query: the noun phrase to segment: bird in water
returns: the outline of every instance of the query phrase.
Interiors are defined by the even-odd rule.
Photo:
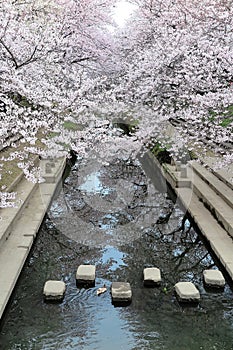
[[[97,295],[99,295],[107,291],[107,288],[105,284],[104,283],[103,287],[98,288],[97,293]]]

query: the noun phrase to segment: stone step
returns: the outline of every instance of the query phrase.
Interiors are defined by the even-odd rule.
[[[233,171],[233,166],[229,167],[229,169],[232,169],[228,171],[223,169],[216,170],[213,170],[214,175],[220,179],[222,181],[230,188],[233,190],[233,179],[232,175]]]
[[[16,192],[16,197],[15,204],[16,202],[16,207],[5,208],[1,208],[0,211],[1,224],[0,227],[0,248],[4,243],[9,237],[12,231],[16,221],[21,217],[24,209],[27,205],[29,200],[34,193],[38,187],[38,184],[33,184],[35,183],[30,182],[23,177],[20,182],[14,187],[14,192]]]
[[[209,242],[212,249],[222,264],[232,280],[233,280],[233,238],[227,233],[232,232],[232,207],[227,204],[221,197],[210,188],[208,184],[203,181],[194,171],[188,167],[187,178],[191,184],[187,183],[187,186],[179,186],[179,174],[174,166],[167,166],[167,164],[162,166],[162,171],[167,181],[173,188],[178,197],[177,201],[183,209],[187,211],[192,219],[203,235]],[[216,206],[218,212],[218,216],[223,216],[222,219],[226,223],[227,220],[231,225],[231,229],[227,231],[218,222],[209,209],[203,204],[203,199],[210,204],[213,209]],[[223,168],[223,178],[227,178],[227,173]],[[193,183],[195,183],[196,191],[193,188]],[[228,180],[223,182],[228,185]]]
[[[233,175],[232,177],[233,171],[233,164],[228,164],[228,166],[217,169],[216,168],[215,166],[216,162],[216,158],[212,157],[206,157],[202,159],[201,158],[201,162],[209,167],[214,175],[220,180],[226,184],[227,186],[233,190]]]
[[[42,183],[37,186],[35,191],[31,195],[29,199],[28,197],[27,203],[21,211],[21,215],[15,220],[11,230],[11,233],[8,238],[0,248],[0,320],[19,276],[32,245],[53,197],[58,184],[56,183]]]
[[[20,174],[18,178],[14,182],[9,191],[17,192],[15,201],[17,205],[16,207],[8,208],[0,208],[0,248],[8,238],[12,231],[14,226],[18,219],[22,216],[22,212],[27,205],[31,197],[38,188],[43,192],[43,198],[45,207],[47,200],[51,201],[50,194],[55,182],[57,186],[57,182],[61,177],[63,172],[66,164],[66,158],[61,159],[57,159],[53,162],[45,160],[40,161],[41,172],[42,176],[46,181],[46,183],[40,184],[35,184],[27,180]],[[51,171],[46,171],[46,165],[49,163]],[[38,165],[37,158],[35,160],[35,164]],[[48,196],[45,195],[48,193]]]
[[[27,249],[23,248],[17,248],[13,246],[2,253],[0,256],[0,283],[1,287],[0,294],[0,320],[5,308],[13,290],[28,254]]]
[[[227,233],[218,223],[217,221],[206,207],[200,201],[196,194],[189,188],[181,188],[177,190],[177,192],[181,205],[188,208],[187,210],[190,215],[198,228],[203,235],[208,241],[212,249],[222,264],[232,280],[233,280],[233,239]]]
[[[12,229],[11,234],[8,238],[0,248],[0,283],[1,287],[0,294],[0,319],[2,315],[12,292],[19,276],[34,240],[35,233],[38,229],[40,225],[41,219],[39,218],[38,207],[42,216],[43,214],[41,209],[42,205],[42,200],[40,203],[38,200],[38,188],[37,190],[29,201],[30,207],[26,206],[22,212],[22,216],[16,221],[14,226]],[[31,209],[35,212],[37,216],[33,219]],[[38,221],[35,219],[38,218]]]
[[[227,185],[229,184],[227,184],[221,180],[210,171],[204,167],[204,166],[197,162],[192,162],[191,164],[190,162],[190,167],[194,170],[197,175],[211,187],[232,209],[233,207],[233,192],[232,188]]]
[[[223,198],[194,172],[193,172],[192,176],[193,190],[195,194],[197,194],[198,198],[204,203],[211,212],[215,218],[219,221],[227,232],[233,237],[233,213],[232,208]]]
[[[20,202],[17,208],[6,208],[0,210],[0,216],[2,216],[0,231],[0,280],[0,320],[8,302],[32,245],[46,213],[53,198],[59,189],[59,185],[65,166],[66,162],[65,158],[55,161],[55,165],[50,166],[51,171],[46,172],[46,160],[41,161],[42,169],[42,174],[47,182],[35,185],[22,178],[15,186],[14,191],[17,191],[17,198]]]

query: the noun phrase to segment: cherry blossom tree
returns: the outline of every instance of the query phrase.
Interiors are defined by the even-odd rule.
[[[133,14],[124,27],[117,27],[110,15],[116,1],[87,0],[83,1],[69,0],[55,0],[48,2],[44,0],[10,1],[0,3],[0,72],[1,76],[0,91],[0,129],[2,144],[7,145],[9,133],[22,136],[21,143],[27,142],[23,152],[14,151],[10,157],[25,158],[29,152],[45,156],[59,156],[65,154],[71,148],[82,157],[95,149],[96,156],[106,163],[117,151],[124,157],[134,156],[144,147],[148,147],[157,142],[168,148],[174,157],[178,157],[180,150],[200,148],[204,151],[210,148],[228,162],[232,162],[232,124],[233,40],[232,5],[230,0],[155,0],[130,0],[135,5]],[[135,131],[124,135],[115,125],[120,123],[135,125]],[[76,125],[71,131],[63,127],[68,120]],[[27,176],[33,180],[26,164],[20,163]],[[47,148],[37,146],[38,130],[41,130],[40,140]],[[173,123],[175,130],[169,126]]]
[[[17,148],[8,158],[1,160],[6,161],[15,158],[16,162],[22,159],[27,159],[29,153],[35,153],[44,156],[60,156],[68,153],[61,145],[66,144],[68,148],[73,139],[84,140],[84,131],[77,132],[64,130],[63,126],[65,120],[78,115],[77,110],[83,106],[83,99],[88,87],[95,81],[98,70],[104,65],[108,68],[106,62],[111,55],[112,49],[111,44],[105,30],[105,26],[111,22],[105,11],[109,1],[86,1],[80,2],[72,0],[63,1],[55,0],[50,2],[41,0],[15,1],[0,2],[0,72],[1,76],[0,91],[0,124],[1,144],[2,148],[10,145]],[[28,172],[29,164],[26,160],[24,164],[20,161],[20,165],[31,180],[36,181],[36,177]],[[38,129],[43,133],[39,137],[41,142],[45,144],[47,148],[35,146],[38,136]],[[17,143],[12,141],[16,135],[20,137],[20,143],[27,145],[20,151]],[[87,125],[87,120],[82,116],[79,121]],[[87,132],[86,143],[88,139],[91,128]],[[56,136],[52,140],[50,136],[51,132]]]
[[[151,140],[158,141],[170,149],[174,156],[178,156],[180,148],[186,147],[190,150],[200,148],[204,151],[211,148],[216,154],[220,154],[228,162],[232,162],[232,107],[233,103],[232,86],[233,73],[232,68],[233,49],[232,42],[233,38],[232,27],[232,6],[230,1],[220,0],[216,1],[206,0],[201,2],[189,0],[144,1],[137,1],[138,10],[126,28],[122,31],[119,42],[119,48],[122,64],[117,76],[113,76],[111,83],[111,95],[109,91],[109,83],[107,79],[107,90],[102,99],[106,101],[106,105],[121,105],[121,109],[125,109],[125,115],[132,114],[139,117],[138,137]],[[168,125],[167,120],[176,126],[175,132],[167,133]]]

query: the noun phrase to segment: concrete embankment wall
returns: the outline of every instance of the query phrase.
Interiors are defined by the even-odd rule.
[[[177,166],[166,164],[161,165],[155,157],[151,153],[147,153],[142,160],[142,164],[145,171],[153,182],[153,173],[160,173],[160,178],[162,175],[162,190],[170,190],[166,183],[170,185],[176,196],[176,200],[181,207],[188,213],[194,223],[201,233],[207,240],[211,248],[221,263],[230,280],[233,282],[233,199],[232,182],[228,173],[221,169],[220,174],[217,174],[209,168],[209,169],[197,162],[192,162],[182,166],[182,169],[177,170]],[[146,164],[151,164],[148,172]]]
[[[0,319],[3,315],[4,311],[12,293],[14,288],[40,227],[46,213],[47,212],[56,192],[62,184],[62,177],[66,164],[66,159],[62,158],[54,161],[40,160],[40,165],[44,182],[40,184],[35,184],[28,182],[25,178],[21,176],[14,182],[14,187],[10,189],[17,193],[16,199],[17,207],[0,209],[1,224],[0,227]]]

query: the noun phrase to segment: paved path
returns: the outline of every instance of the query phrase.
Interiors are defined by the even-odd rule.
[[[60,182],[66,163],[66,159],[59,159],[52,163],[44,160],[40,164],[42,171],[42,175],[46,181],[41,184],[33,184],[21,176],[15,184],[14,191],[17,192],[17,198],[18,204],[17,208],[8,208],[0,209],[0,215],[1,219],[0,226],[0,319],[2,316],[5,308],[13,290],[38,231],[50,204]]]
[[[181,204],[187,211],[203,235],[208,241],[214,252],[233,281],[233,183],[232,179],[233,169],[233,164],[228,171],[222,169],[218,171],[212,169],[212,162],[208,158],[209,169],[196,162],[189,162],[186,167],[187,175],[182,178],[181,172],[177,170],[176,166],[167,165],[163,165],[163,173],[167,181],[173,188],[176,193]]]

